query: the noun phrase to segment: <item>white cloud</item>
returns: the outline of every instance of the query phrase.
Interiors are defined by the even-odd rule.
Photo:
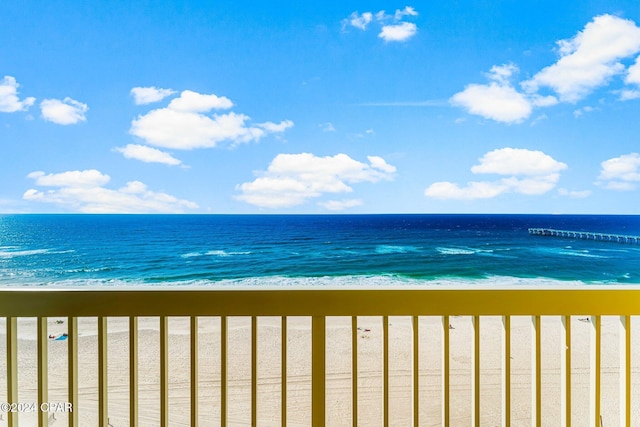
[[[584,98],[596,89],[609,83],[612,77],[623,73],[626,67],[620,62],[640,52],[640,28],[632,21],[609,15],[601,15],[596,17],[571,39],[557,41],[560,57],[557,62],[540,70],[530,79],[519,83],[522,91],[515,89],[510,80],[517,70],[516,65],[493,66],[487,76],[492,81],[488,84],[468,84],[463,91],[453,95],[450,99],[451,104],[465,108],[469,113],[505,123],[518,123],[530,117],[533,108],[551,107],[561,102],[569,102],[574,103]],[[640,66],[637,60],[626,73],[625,84],[640,84]],[[634,88],[618,91],[621,100],[635,99],[640,97],[640,91]],[[542,88],[550,88],[556,95],[538,93]]]
[[[29,174],[28,177],[35,180],[35,184],[39,186],[68,187],[95,187],[104,185],[109,182],[110,178],[109,176],[103,174],[97,170],[91,169],[92,170],[72,171],[48,175],[41,171],[36,171]]]
[[[27,97],[21,101],[18,96],[18,90],[19,85],[14,77],[10,76],[5,76],[0,82],[0,112],[10,113],[14,112],[27,110],[35,102],[35,98],[31,97]]]
[[[258,178],[251,182],[247,182],[236,186],[236,190],[242,192],[235,198],[253,205],[261,207],[274,208],[289,207],[305,203],[309,199],[319,197],[326,193],[341,193],[354,191],[348,184],[363,182],[377,182],[381,180],[391,180],[396,169],[382,158],[377,156],[368,156],[369,164],[357,161],[344,154],[338,154],[334,156],[318,157],[310,153],[299,154],[279,154],[274,158],[266,171],[258,174]],[[334,202],[328,206],[338,206]]]
[[[461,187],[457,184],[445,181],[431,184],[425,191],[425,196],[440,199],[465,200],[485,199],[495,197],[506,191],[507,187],[499,182],[469,182],[466,187]]]
[[[378,169],[389,174],[392,174],[396,172],[396,168],[393,166],[388,164],[382,157],[376,156],[367,156],[367,158],[374,169]]]
[[[415,23],[406,22],[402,22],[398,24],[388,25],[383,26],[380,33],[379,32],[378,37],[383,39],[386,42],[401,42],[405,41],[414,36],[417,32],[417,27]]]
[[[365,30],[367,26],[373,19],[373,14],[370,12],[365,12],[359,15],[358,12],[353,12],[347,20],[343,21],[343,26],[347,24],[352,26],[361,30]]]
[[[623,101],[631,100],[640,98],[640,90],[632,90],[626,89],[620,91],[620,100]]]
[[[360,206],[364,203],[359,199],[350,199],[348,200],[343,200],[339,201],[335,200],[331,200],[324,202],[319,202],[318,205],[328,210],[337,211],[343,210],[349,208]]]
[[[604,188],[621,191],[627,191],[636,189],[637,184],[640,183],[640,154],[636,153],[629,153],[631,154],[622,155],[618,157],[609,159],[601,163],[601,169],[600,174],[596,183]]]
[[[417,32],[417,27],[414,23],[403,21],[404,17],[413,17],[418,16],[418,12],[412,6],[406,6],[405,8],[396,10],[394,15],[387,15],[383,9],[374,14],[373,12],[365,12],[361,14],[357,12],[353,12],[348,18],[342,21],[342,25],[343,31],[348,25],[359,29],[365,31],[371,22],[375,22],[382,27],[377,37],[382,39],[386,42],[403,42],[414,36]]]
[[[214,94],[201,94],[188,90],[186,90],[181,93],[180,97],[172,100],[169,105],[168,108],[175,111],[190,112],[207,112],[213,109],[229,109],[234,105],[227,97],[219,97]]]
[[[505,185],[508,191],[526,195],[539,195],[544,194],[555,188],[560,178],[560,174],[556,173],[547,175],[524,178],[515,178],[517,177],[503,178],[500,182]]]
[[[180,165],[182,162],[169,154],[160,150],[141,145],[133,144],[129,144],[124,147],[117,147],[115,151],[121,152],[125,158],[138,160],[149,163],[160,163],[170,165]]]
[[[488,79],[496,82],[502,85],[510,84],[510,80],[513,75],[519,73],[519,68],[514,64],[509,63],[498,66],[499,65],[494,65],[486,75]]]
[[[512,64],[505,64],[500,66],[493,66],[486,75],[491,81],[488,85],[474,84],[467,85],[464,90],[454,95],[450,100],[451,104],[465,108],[469,113],[479,115],[485,118],[507,123],[517,123],[529,117],[532,111],[532,100],[512,87],[509,79],[518,72],[518,68]],[[539,98],[536,102],[549,103],[553,101],[547,98]]]
[[[279,133],[283,132],[287,129],[293,127],[293,122],[289,120],[285,120],[279,123],[267,122],[255,125],[258,127],[263,129],[269,133]]]
[[[471,171],[477,174],[523,175],[529,176],[544,175],[560,172],[568,167],[565,163],[559,162],[541,151],[506,147],[505,148],[493,150],[487,153],[479,159],[480,164],[472,166]]]
[[[62,125],[66,125],[75,124],[81,121],[86,121],[85,115],[88,110],[88,106],[85,104],[67,97],[62,100],[54,99],[45,99],[40,104],[42,115],[45,120]]]
[[[334,126],[331,122],[329,122],[319,125],[322,129],[323,132],[335,132],[336,130]]]
[[[531,121],[531,126],[534,126],[543,121],[548,119],[548,116],[545,114],[541,114]]]
[[[407,6],[402,10],[397,9],[393,18],[397,21],[401,20],[404,16],[417,16],[418,14],[413,7]]]
[[[580,117],[586,113],[588,113],[592,112],[596,110],[594,107],[588,106],[584,106],[584,107],[574,110],[573,114],[576,118]]]
[[[227,109],[232,107],[232,103],[227,97],[219,97],[213,94],[205,95],[190,91],[183,91],[180,97],[172,100],[166,108],[154,109],[132,121],[130,133],[145,140],[148,144],[166,148],[189,150],[191,149],[215,147],[218,143],[225,142],[236,144],[258,140],[270,133],[280,133],[293,126],[293,122],[286,120],[279,123],[267,122],[249,126],[245,123],[250,119],[245,115],[232,112],[210,116],[202,114],[214,109]]]
[[[610,15],[599,15],[587,24],[584,29],[571,39],[558,41],[560,58],[556,63],[541,70],[530,80],[522,83],[523,87],[529,92],[537,92],[540,87],[549,87],[557,93],[562,101],[575,102],[583,98],[596,88],[607,84],[610,78],[624,71],[624,65],[618,62],[622,59],[630,57],[640,51],[640,30],[633,21]]]
[[[432,184],[425,190],[425,196],[433,198],[457,200],[471,200],[493,198],[504,193],[516,193],[526,195],[539,195],[544,194],[553,189],[556,185],[559,179],[559,174],[551,174],[546,176],[521,179],[515,177],[505,178],[494,181],[476,181],[470,182],[465,186],[461,186],[457,184],[445,181]]]
[[[150,213],[154,212],[171,213],[178,213],[199,208],[197,204],[186,200],[181,200],[166,193],[149,191],[144,183],[137,181],[128,182],[124,187],[115,190],[103,187],[109,182],[110,177],[96,170],[86,170],[82,171],[71,171],[55,174],[46,174],[42,172],[33,172],[27,176],[34,179],[36,185],[57,188],[44,191],[33,189],[26,190],[22,199],[29,201],[54,204],[62,208],[73,212],[94,213]]]
[[[533,106],[540,107],[548,107],[556,105],[560,101],[555,97],[550,95],[546,96],[542,96],[535,94],[530,97],[530,101]]]
[[[130,93],[134,98],[134,103],[137,105],[143,105],[152,103],[157,102],[177,92],[171,89],[167,89],[152,87],[136,87],[131,89]]]
[[[624,82],[630,85],[640,85],[640,57],[638,57],[633,65],[628,68],[626,77]],[[637,87],[630,89],[624,89],[620,91],[620,100],[624,101],[636,99],[640,98],[640,91]]]
[[[584,198],[589,197],[592,193],[592,191],[588,190],[577,191],[573,191],[563,188],[559,188],[558,190],[558,194],[562,196],[563,196],[576,199],[579,198]]]
[[[454,105],[465,108],[469,113],[479,115],[485,118],[492,119],[496,121],[508,123],[517,123],[529,117],[532,111],[532,105],[525,95],[517,91],[507,83],[492,82],[487,85],[473,84],[466,86],[464,90],[454,95],[449,101]]]
[[[468,200],[493,198],[504,193],[515,193],[527,195],[538,195],[546,193],[555,187],[560,178],[559,172],[567,168],[566,164],[557,161],[541,151],[510,148],[492,150],[479,159],[479,164],[470,168],[473,174],[498,174],[506,177],[493,181],[472,181],[463,186],[446,181],[431,184],[425,191],[425,196],[434,198]]]
[[[625,79],[626,84],[640,84],[640,57],[638,57],[633,65],[629,67],[627,71],[627,75]]]
[[[596,184],[601,186],[609,190],[620,191],[632,191],[637,188],[635,184],[630,182],[620,181],[610,181],[608,182],[596,182]]]

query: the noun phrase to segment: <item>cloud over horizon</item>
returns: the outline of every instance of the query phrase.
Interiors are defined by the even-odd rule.
[[[499,180],[489,181],[472,181],[463,186],[452,182],[444,181],[433,183],[424,192],[425,196],[438,199],[463,200],[490,199],[505,193],[514,193],[526,195],[541,195],[553,189],[559,181],[561,171],[567,169],[567,165],[554,159],[541,151],[506,147],[488,152],[479,159],[479,164],[472,166],[471,172],[475,174],[495,174],[505,176]]]
[[[41,171],[31,172],[27,177],[34,180],[36,186],[45,187],[54,187],[54,189],[43,190],[29,189],[23,195],[23,199],[29,201],[54,204],[59,207],[71,212],[92,213],[180,213],[198,208],[197,204],[187,200],[181,200],[166,193],[149,191],[146,185],[139,181],[130,181],[124,187],[117,189],[109,189],[104,187],[110,180],[109,175],[104,174],[97,170],[79,170],[48,174]]]
[[[306,203],[309,199],[318,198],[325,194],[350,193],[354,190],[349,184],[364,182],[375,183],[382,180],[392,180],[396,169],[382,158],[377,156],[368,156],[368,164],[353,159],[347,155],[342,153],[332,156],[318,157],[311,153],[301,153],[299,154],[278,154],[271,162],[266,171],[255,173],[258,177],[253,181],[237,185],[235,189],[241,193],[234,198],[259,207],[268,208],[286,208]],[[352,201],[330,201],[321,203],[325,208],[335,210],[356,206],[362,203]]]
[[[606,189],[620,191],[630,191],[635,190],[640,182],[640,154],[636,153],[631,153],[606,160],[601,163],[601,170],[597,180],[596,184]]]

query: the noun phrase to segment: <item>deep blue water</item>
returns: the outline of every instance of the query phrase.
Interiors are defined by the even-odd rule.
[[[569,283],[640,283],[640,245],[585,240],[532,236],[527,231],[530,226],[634,235],[640,235],[640,216],[534,215],[0,215],[0,286],[13,285],[97,286],[161,284],[176,285],[325,285],[380,285],[438,283]]]

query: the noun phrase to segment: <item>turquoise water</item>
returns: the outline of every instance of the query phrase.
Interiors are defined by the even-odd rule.
[[[334,286],[351,285],[475,284],[550,283],[640,283],[640,245],[528,235],[527,228],[536,227],[640,235],[640,216],[500,215],[1,215],[0,220],[0,286],[17,285],[40,286],[205,285],[330,285]]]

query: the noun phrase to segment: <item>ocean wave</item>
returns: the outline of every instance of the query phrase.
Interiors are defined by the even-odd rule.
[[[597,252],[606,252],[623,253],[627,253],[634,248],[632,248],[626,249],[628,248],[622,249],[609,249],[597,248],[593,248],[592,251]]]
[[[538,250],[543,252],[548,253],[566,256],[570,256],[592,258],[596,258],[607,259],[612,257],[602,255],[594,254],[589,251],[591,250],[582,249],[584,250],[574,249],[570,247],[565,247],[561,249],[559,248],[538,248]]]
[[[0,250],[0,258],[5,258],[5,259],[17,257],[38,255],[47,254],[61,254],[72,253],[76,250],[64,250],[42,249],[32,249],[30,250]],[[14,249],[18,247],[3,247],[3,249]]]
[[[96,289],[103,288],[144,288],[151,289],[163,287],[178,288],[190,287],[199,288],[236,288],[241,289],[276,288],[300,288],[305,289],[322,287],[333,288],[388,288],[392,289],[403,288],[438,287],[447,286],[451,287],[472,288],[555,287],[563,287],[611,284],[621,284],[610,281],[587,282],[578,280],[564,280],[542,277],[531,278],[507,276],[490,276],[482,278],[440,277],[426,279],[409,277],[397,275],[348,275],[342,276],[293,277],[281,276],[248,277],[244,278],[215,280],[203,279],[170,281],[151,283],[137,279],[72,279],[34,283],[12,283],[11,287],[88,288]]]
[[[479,250],[467,248],[447,247],[437,247],[436,249],[440,254],[447,255],[472,255],[477,253],[480,252]]]
[[[179,255],[183,258],[189,258],[207,256],[212,256],[225,257],[237,255],[246,255],[252,253],[249,251],[232,251],[228,252],[223,250],[211,250],[204,252],[190,252],[185,254]]]
[[[111,271],[115,269],[112,267],[95,267],[93,268],[80,268],[68,269],[64,270],[65,275],[66,274],[85,273],[95,273],[100,272]]]
[[[249,251],[235,251],[227,252],[223,250],[212,250],[206,252],[205,255],[212,256],[219,256],[224,257],[236,255],[244,255],[251,254],[251,252]]]
[[[378,254],[388,254],[399,253],[418,252],[420,251],[417,247],[413,246],[389,245],[377,245],[375,251]]]
[[[196,257],[202,256],[202,254],[198,252],[192,252],[188,253],[180,255],[182,259],[183,258],[187,258]]]
[[[29,256],[43,254],[50,253],[50,249],[35,249],[33,250],[28,250],[6,251],[0,251],[0,258],[11,258],[25,256]]]

